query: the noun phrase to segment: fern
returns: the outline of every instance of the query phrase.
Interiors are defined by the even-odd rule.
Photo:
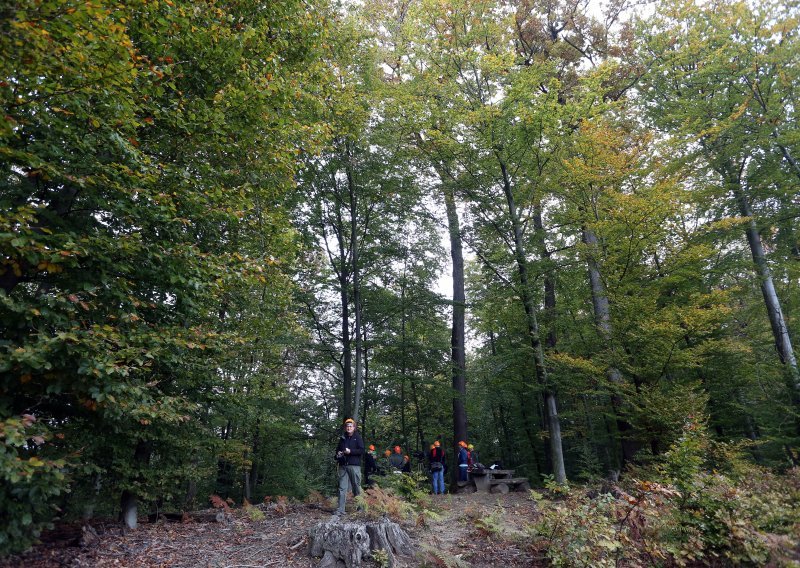
[[[470,564],[459,557],[448,553],[445,551],[424,543],[422,543],[421,548],[424,555],[421,566],[436,566],[444,568],[469,568]]]

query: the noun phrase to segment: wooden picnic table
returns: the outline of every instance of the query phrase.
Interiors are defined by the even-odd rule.
[[[474,470],[470,472],[470,477],[474,484],[477,491],[482,492],[489,492],[506,493],[513,489],[518,491],[522,491],[530,489],[530,485],[527,478],[514,478],[514,470],[504,469],[491,469],[487,468],[482,470]]]

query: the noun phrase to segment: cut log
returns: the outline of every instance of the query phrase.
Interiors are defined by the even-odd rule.
[[[376,522],[346,522],[334,517],[328,521],[317,525],[309,530],[310,543],[309,554],[315,557],[321,557],[319,568],[332,568],[336,567],[357,568],[361,566],[362,559],[370,557],[373,550],[382,550],[386,552],[389,566],[396,566],[396,556],[409,556],[413,554],[413,545],[408,535],[399,525],[386,519]]]
[[[520,492],[526,492],[530,490],[531,489],[531,485],[528,481],[524,481],[517,484],[515,488],[515,491]]]
[[[505,494],[509,493],[509,488],[508,484],[504,483],[498,483],[493,485],[491,489],[491,493],[501,494]]]

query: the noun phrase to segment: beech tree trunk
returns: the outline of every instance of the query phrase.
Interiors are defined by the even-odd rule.
[[[544,361],[544,356],[537,318],[527,270],[527,258],[523,239],[522,228],[512,190],[510,178],[504,161],[498,156],[500,166],[503,179],[503,190],[506,198],[514,239],[514,252],[520,280],[520,288],[525,312],[529,338],[533,353],[535,374],[537,381],[542,389],[547,417],[547,426],[549,434],[550,455],[555,479],[559,484],[566,481],[562,441],[556,396],[549,382]]]
[[[138,525],[138,502],[137,495],[128,489],[122,491],[120,502],[121,504],[121,519],[127,529],[136,529]],[[146,467],[149,463],[152,450],[151,444],[142,440],[139,440],[135,449],[133,462],[136,469],[140,469]],[[135,478],[140,478],[142,475],[136,475]]]
[[[352,358],[350,328],[350,298],[349,294],[350,268],[344,240],[344,226],[339,202],[336,209],[338,240],[339,267],[338,274],[342,315],[341,329],[342,351],[343,391],[342,418],[350,417],[352,409],[350,405],[352,400]]]
[[[362,344],[362,313],[358,258],[359,250],[358,239],[356,186],[353,173],[353,151],[352,144],[348,142],[346,146],[347,153],[346,170],[348,187],[350,211],[350,229],[351,265],[353,288],[353,305],[355,313],[355,353],[356,357],[355,376],[355,392],[352,417],[358,424],[359,420],[358,415],[360,408],[363,387]],[[349,405],[350,401],[348,397],[346,404]]]
[[[737,172],[723,171],[739,207],[741,215],[750,219],[747,225],[746,234],[751,253],[760,281],[760,285],[772,331],[778,356],[786,368],[788,379],[792,394],[792,401],[795,406],[800,406],[800,373],[792,345],[788,329],[774,284],[763,246],[748,198],[743,187],[741,178],[744,165],[744,161]]]
[[[606,345],[611,345],[613,328],[611,324],[609,300],[601,276],[597,259],[599,252],[598,239],[592,230],[585,226],[582,229],[582,239],[587,248],[587,265],[595,322],[602,339]],[[628,439],[632,428],[629,422],[623,417],[622,400],[618,393],[612,392],[610,398],[620,444],[621,454],[620,470],[628,463],[632,461],[638,448],[633,440]],[[607,376],[612,385],[620,385],[622,381],[622,376],[619,370],[611,363],[606,370]]]
[[[463,252],[460,225],[454,192],[451,186],[443,181],[442,189],[446,208],[451,253],[453,286],[453,316],[451,338],[451,364],[453,399],[453,455],[456,455],[459,440],[467,440],[467,417],[465,405],[466,395],[465,336],[465,285]],[[452,470],[453,480],[457,479],[457,467]]]

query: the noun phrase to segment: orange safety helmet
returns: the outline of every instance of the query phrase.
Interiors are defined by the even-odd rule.
[[[458,444],[461,447],[466,448],[467,446],[466,442],[462,441],[459,441]]]
[[[369,444],[369,450],[371,451],[375,451],[375,446],[371,444],[370,446]]]
[[[350,418],[347,418],[347,419],[343,421],[345,422],[342,424],[347,425],[345,424],[351,423],[355,425],[355,423],[354,419]]]
[[[432,448],[433,447],[440,447],[441,444],[440,443],[437,439],[433,444]]]
[[[389,457],[391,455],[391,451],[388,449],[386,449],[384,453],[385,457]]]

